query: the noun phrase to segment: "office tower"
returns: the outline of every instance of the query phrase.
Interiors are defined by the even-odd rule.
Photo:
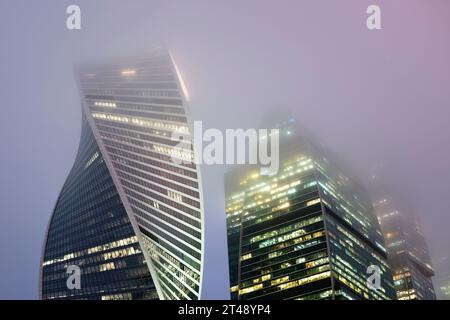
[[[433,282],[436,294],[436,298],[439,300],[450,300],[450,255],[442,255],[433,261],[433,267],[435,271],[435,275],[433,278]]]
[[[146,58],[110,61],[78,68],[83,120],[81,140],[75,163],[60,194],[49,225],[41,263],[41,298],[46,299],[57,298],[88,299],[200,299],[203,265],[203,210],[201,184],[198,167],[193,161],[193,147],[189,140],[192,131],[187,112],[187,94],[179,73],[171,57],[165,49],[156,49]],[[67,269],[71,264],[81,268],[81,289],[69,290],[66,285]],[[171,136],[175,133],[184,136],[183,143]]]
[[[394,284],[397,294],[398,300],[409,300],[413,299],[426,300],[434,300],[436,297],[431,277],[435,276],[425,239],[415,218],[412,214],[407,216],[399,210],[397,210],[392,200],[388,198],[383,198],[374,204],[375,209],[385,240],[388,253],[388,261],[393,272]]]
[[[280,167],[277,174],[263,177],[257,167],[242,167],[229,172],[225,181],[231,299],[395,299],[395,293],[392,282],[392,275],[386,260],[386,252],[382,235],[371,204],[364,191],[354,178],[344,174],[336,160],[318,144],[314,144],[296,124],[294,118],[268,128],[280,128]],[[381,273],[380,286],[376,291],[368,285],[368,266],[376,265]]]
[[[437,270],[436,275],[433,280],[436,288],[436,291],[437,299],[442,300],[450,300],[450,273],[448,270],[448,266],[444,269],[447,269],[440,272],[440,270],[436,269]]]
[[[450,300],[450,277],[448,274],[446,278],[447,279],[439,281],[439,299],[442,300]]]

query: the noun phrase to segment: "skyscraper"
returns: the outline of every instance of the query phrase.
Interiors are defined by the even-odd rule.
[[[46,299],[57,298],[92,299],[199,299],[201,294],[203,263],[203,208],[201,182],[199,170],[193,159],[193,147],[189,140],[192,131],[187,108],[187,93],[178,70],[172,58],[165,49],[156,49],[146,58],[112,61],[78,68],[83,120],[81,140],[75,163],[58,198],[47,232],[41,264],[41,298]],[[81,268],[81,289],[68,289],[66,268],[72,264]],[[183,144],[172,136],[174,132],[185,137]]]
[[[436,291],[437,299],[442,300],[450,300],[450,272],[446,271],[440,272],[439,274],[439,269],[436,273],[436,277],[433,278],[436,289]]]
[[[277,174],[269,176],[261,176],[257,167],[247,167],[233,170],[226,176],[226,199],[231,299],[395,299],[395,293],[392,282],[392,274],[387,262],[387,256],[382,235],[371,204],[363,189],[354,178],[350,178],[330,155],[319,144],[315,144],[300,131],[294,120],[290,118],[274,127],[280,127],[280,168]],[[381,274],[379,287],[375,289],[368,284],[370,266],[377,266]]]
[[[398,300],[410,300],[414,299],[425,300],[432,300],[436,299],[433,283],[431,278],[434,274],[426,242],[415,217],[411,214],[407,216],[403,214],[400,210],[396,209],[391,199],[383,198],[374,204],[380,225],[385,238],[388,254],[388,260],[393,272],[394,282],[397,294]]]
[[[433,261],[433,267],[435,271],[435,275],[433,278],[433,282],[437,300],[450,300],[450,257],[447,253],[439,257]]]

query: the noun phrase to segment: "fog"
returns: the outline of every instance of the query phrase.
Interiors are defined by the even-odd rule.
[[[450,44],[448,38],[450,27],[450,2],[443,0],[431,1],[297,1],[230,0],[224,1],[193,0],[189,1],[114,0],[76,1],[81,8],[81,30],[66,30],[66,7],[75,1],[41,1],[1,0],[0,5],[0,55],[1,139],[2,162],[0,172],[0,299],[37,299],[39,262],[45,229],[60,190],[74,161],[81,129],[80,99],[74,80],[73,63],[145,53],[162,42],[171,50],[189,91],[190,105],[194,120],[203,120],[205,127],[223,128],[257,127],[267,114],[278,108],[288,109],[368,184],[374,173],[388,185],[389,195],[402,206],[410,207],[419,215],[438,275],[450,271],[449,254],[450,218],[446,203],[449,195],[450,165]],[[203,171],[204,184],[214,196],[207,199],[206,226],[206,257],[203,298],[228,298],[228,285],[222,167],[207,167]],[[374,2],[381,7],[382,29],[369,31],[366,26],[366,7]]]

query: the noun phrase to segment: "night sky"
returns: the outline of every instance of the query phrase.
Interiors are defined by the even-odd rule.
[[[288,109],[335,152],[368,184],[374,171],[387,179],[390,195],[399,202],[399,206],[410,207],[420,218],[438,275],[449,271],[450,215],[448,208],[450,169],[450,40],[450,2],[445,0],[399,1],[362,0],[340,1],[290,1],[238,0],[216,1],[197,0],[183,1],[151,0],[41,1],[1,0],[0,5],[0,128],[1,132],[0,203],[0,299],[37,299],[39,264],[45,230],[60,190],[73,163],[78,146],[81,126],[80,98],[76,87],[73,70],[73,63],[144,53],[159,43],[165,43],[171,50],[188,88],[193,119],[204,121],[204,127],[231,128],[258,126],[266,114],[278,108]],[[206,218],[206,256],[204,298],[228,298],[228,288],[225,222],[222,167],[212,166],[203,169],[204,186],[208,191]],[[74,2],[81,7],[82,30],[70,31],[65,28],[66,7]],[[381,8],[382,30],[369,31],[366,27],[366,7],[377,3]]]

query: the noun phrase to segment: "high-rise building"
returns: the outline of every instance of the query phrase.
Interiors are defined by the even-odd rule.
[[[59,196],[49,224],[41,262],[41,298],[49,299],[199,299],[201,294],[203,265],[203,207],[201,182],[199,169],[193,160],[193,146],[189,141],[192,131],[187,108],[187,94],[179,72],[172,58],[165,49],[157,49],[145,58],[112,61],[78,68],[83,120],[81,140],[75,163]],[[72,265],[78,266],[81,271],[81,289],[67,289],[67,268]],[[184,137],[183,144],[172,136],[174,132]]]
[[[436,287],[436,293],[437,299],[442,300],[450,300],[450,272],[444,270],[440,272],[437,268],[436,276],[433,279],[435,287]],[[448,266],[446,269],[448,270]]]
[[[397,209],[391,199],[383,198],[374,204],[375,209],[385,240],[388,253],[388,260],[394,275],[394,283],[398,300],[410,300],[414,299],[423,300],[432,300],[436,299],[432,278],[434,274],[426,242],[415,217],[411,214],[407,216]]]
[[[242,167],[229,172],[225,181],[231,299],[396,299],[383,238],[372,205],[363,189],[354,178],[349,177],[322,146],[312,143],[296,125],[293,118],[273,127],[280,127],[280,167],[278,173],[268,176],[261,175],[257,167]],[[372,271],[371,266],[380,272],[380,286],[374,286],[368,279]]]
[[[440,279],[438,283],[439,283],[439,288],[438,286],[439,292],[439,299],[442,300],[450,300],[450,277],[447,273],[446,279]]]
[[[436,298],[439,300],[450,300],[450,256],[445,254],[439,257],[433,261],[433,267],[435,271],[435,275],[433,278],[433,282],[436,294]]]

